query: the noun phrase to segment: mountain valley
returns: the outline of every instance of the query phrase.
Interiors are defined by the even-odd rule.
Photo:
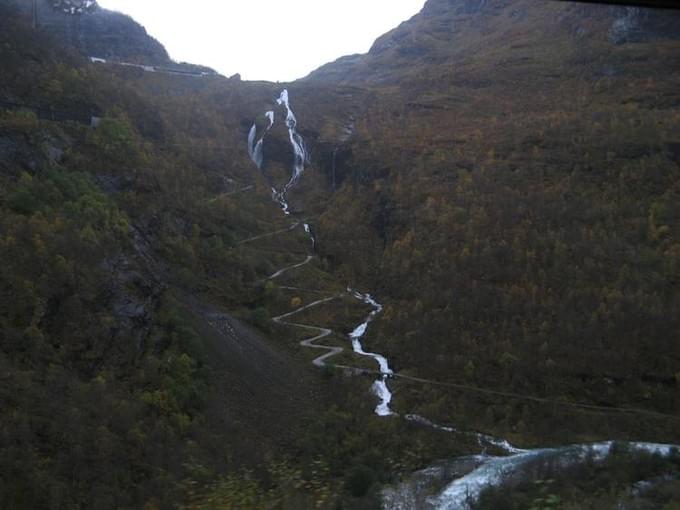
[[[0,501],[3,508],[373,509],[468,508],[679,508],[680,488],[680,312],[680,11],[569,2],[516,0],[428,0],[420,13],[377,40],[368,54],[341,58],[290,84],[251,82],[220,76],[204,66],[172,63],[163,47],[130,19],[100,8],[74,13],[42,1],[44,28],[33,26],[28,1],[0,1],[0,308],[0,403]]]

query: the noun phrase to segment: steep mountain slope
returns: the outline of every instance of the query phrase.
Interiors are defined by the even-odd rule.
[[[2,508],[170,508],[187,499],[188,489],[213,480],[219,473],[266,464],[267,459],[299,452],[297,437],[324,394],[314,389],[319,376],[309,365],[243,322],[254,323],[262,292],[256,282],[274,270],[255,250],[235,247],[238,240],[273,227],[279,212],[267,194],[241,192],[244,178],[256,187],[256,175],[230,165],[230,153],[197,150],[175,143],[183,135],[170,126],[191,124],[191,118],[178,109],[169,125],[145,92],[134,89],[139,69],[94,66],[61,44],[56,34],[35,33],[24,20],[0,4],[0,99],[0,259],[0,364],[2,368],[0,435],[0,499]],[[168,86],[185,92],[188,79],[159,77]],[[104,117],[95,131],[89,124],[92,113]],[[292,235],[289,245],[293,254],[299,244]],[[241,138],[221,132],[218,136]]]
[[[677,442],[680,280],[680,41],[676,14],[557,2],[482,0],[429,0],[422,13],[378,40],[368,55],[345,58],[287,87],[311,162],[288,195],[290,220],[273,201],[271,189],[289,182],[295,155],[279,84],[167,75],[111,64],[92,65],[82,57],[102,43],[104,56],[141,61],[165,56],[145,40],[128,50],[94,30],[92,45],[81,46],[67,31],[37,32],[9,11],[0,11],[0,201],[1,366],[0,499],[15,508],[171,508],[183,503],[191,508],[377,508],[380,485],[436,459],[480,451],[478,430],[497,433],[522,445],[613,439]],[[394,394],[391,417],[374,416],[373,365],[352,354],[348,336],[372,309],[345,291],[348,282],[385,304],[362,340],[365,351],[384,353],[397,377],[384,379]],[[315,331],[333,330],[323,343],[343,350],[335,362],[361,370],[336,372],[311,365],[319,353],[304,346],[310,332],[269,320],[290,315]],[[254,123],[256,136],[266,132],[260,172],[248,155],[248,139]],[[639,472],[628,458],[631,473],[664,473],[656,464]],[[302,227],[305,223],[315,235],[313,250]],[[97,128],[88,127],[92,115],[103,119]],[[328,306],[305,307],[329,296]],[[278,120],[269,131],[269,110]]]
[[[551,396],[574,401],[640,406],[677,414],[677,339],[678,159],[680,88],[678,13],[559,2],[447,1],[431,0],[422,13],[377,41],[369,55],[348,58],[312,74],[301,86],[336,82],[358,84],[369,91],[350,141],[334,140],[344,159],[334,166],[346,178],[318,225],[320,249],[343,270],[371,282],[394,300],[387,308],[380,339],[371,347],[393,358],[399,369],[433,379],[538,396]],[[462,407],[490,428],[554,435],[564,434],[562,412],[504,400],[480,402],[439,389],[439,410],[423,399],[419,387],[400,393],[404,401],[418,402],[441,420],[450,419]],[[674,436],[673,421],[618,420],[621,430]],[[599,426],[612,427],[609,418],[571,419],[570,434],[598,435]],[[324,167],[330,175],[330,157]]]
[[[425,77],[420,73],[426,68],[442,72],[440,84],[445,85],[454,74],[467,74],[471,64],[500,66],[501,73],[511,66],[518,72],[549,68],[558,64],[561,56],[554,51],[582,52],[598,43],[607,42],[617,46],[629,43],[646,43],[677,39],[680,35],[678,24],[679,14],[673,11],[573,3],[487,0],[429,0],[419,14],[378,39],[367,54],[344,57],[313,72],[305,79],[338,83],[399,84],[403,89],[409,81],[423,83]],[[493,79],[493,72],[487,79]]]
[[[135,67],[90,62],[58,35],[32,31],[29,19],[0,4],[0,168],[2,221],[0,227],[0,362],[2,369],[0,436],[0,501],[12,508],[139,508],[212,507],[216,500],[253,502],[252,506],[360,508],[375,503],[377,480],[386,480],[397,464],[413,468],[442,451],[452,455],[465,451],[460,443],[399,422],[383,424],[372,414],[371,379],[341,377],[313,366],[314,352],[300,347],[299,331],[273,324],[269,317],[290,312],[301,299],[311,303],[320,292],[341,293],[344,289],[319,261],[285,275],[280,287],[267,279],[281,268],[298,264],[309,253],[310,241],[301,228],[292,229],[271,197],[269,182],[251,163],[245,142],[251,123],[282,92],[277,84],[145,72]],[[306,319],[332,326],[336,345],[365,316],[367,307],[350,297],[339,301],[340,307],[314,309]],[[303,129],[313,139],[342,129],[343,104],[313,117],[323,126],[319,134]],[[290,175],[290,142],[269,153],[274,179]],[[346,97],[348,91],[323,88],[314,97]],[[309,187],[318,195],[323,177],[312,172]],[[293,209],[302,218],[302,203]]]

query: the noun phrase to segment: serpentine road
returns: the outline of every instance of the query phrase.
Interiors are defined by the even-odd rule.
[[[334,332],[330,329],[302,324],[285,321],[285,319],[306,310],[332,301],[342,297],[339,296],[335,297],[331,297],[315,301],[307,305],[301,307],[291,312],[279,316],[271,319],[276,323],[295,327],[317,332],[317,335],[299,342],[301,346],[316,349],[329,351],[317,357],[312,362],[315,366],[324,367],[327,359],[343,352],[343,348],[318,344],[315,342],[331,335]]]

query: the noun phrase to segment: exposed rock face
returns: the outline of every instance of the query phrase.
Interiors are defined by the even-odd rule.
[[[537,48],[555,44],[558,40],[572,45],[575,39],[598,44],[604,34],[609,45],[642,43],[667,39],[680,39],[680,11],[582,4],[571,2],[533,2],[529,0],[429,0],[421,12],[395,29],[378,38],[367,54],[343,57],[314,71],[307,79],[319,82],[350,84],[369,83],[402,83],[404,77],[417,74],[417,69],[424,65],[439,65],[454,66],[465,60],[487,52],[491,47],[502,48],[519,39],[524,46]]]
[[[609,40],[615,44],[637,43],[663,39],[680,39],[680,17],[677,13],[673,14],[636,7],[620,8],[613,9],[615,18],[609,32]]]
[[[93,1],[59,0],[38,0],[36,4],[37,8],[37,24],[39,29],[52,34],[76,48],[85,56],[152,65],[168,64],[170,60],[164,46],[147,34],[145,28],[126,15],[100,8]],[[31,13],[33,4],[32,0],[13,0],[25,13]]]

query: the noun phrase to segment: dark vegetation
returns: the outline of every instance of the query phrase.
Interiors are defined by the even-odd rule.
[[[438,447],[428,433],[397,421],[383,422],[372,415],[373,402],[366,398],[371,381],[315,370],[297,346],[296,331],[275,330],[269,319],[275,310],[290,309],[292,297],[262,280],[277,268],[295,262],[308,251],[309,241],[299,230],[271,241],[241,245],[239,240],[285,227],[279,210],[271,201],[267,186],[247,160],[243,119],[250,119],[277,91],[268,84],[248,90],[237,81],[147,75],[132,69],[92,65],[54,39],[35,31],[11,9],[0,5],[0,98],[6,107],[0,111],[0,250],[1,340],[0,500],[6,508],[260,508],[271,505],[290,509],[318,507],[375,508],[377,486],[396,470],[417,468],[442,450],[454,455],[462,449],[452,441]],[[254,356],[245,358],[213,318],[227,320]],[[332,320],[347,332],[365,312],[349,306]],[[297,283],[311,288],[333,278],[320,268]],[[103,118],[96,130],[81,121],[94,114]],[[272,337],[268,340],[240,322],[240,318]],[[49,109],[65,114],[57,119],[39,113]]]
[[[569,510],[619,509],[642,510],[646,509],[677,510],[680,500],[680,460],[677,453],[667,459],[651,454],[630,451],[619,445],[608,459],[599,461],[589,458],[583,464],[567,469],[549,465],[537,466],[534,479],[511,488],[486,489],[473,509],[506,510],[535,509],[540,510],[560,509]]]
[[[111,65],[94,65],[0,3],[0,402],[0,500],[7,508],[377,508],[380,483],[440,458],[476,450],[459,437],[372,415],[371,379],[311,367],[314,354],[298,347],[300,332],[272,324],[269,318],[319,297],[314,292],[285,290],[283,284],[335,294],[350,282],[377,295],[387,307],[367,338],[370,350],[387,353],[397,371],[426,378],[567,401],[679,414],[680,147],[680,55],[673,31],[648,19],[634,33],[610,32],[625,12],[556,2],[531,10],[523,0],[509,10],[496,3],[430,1],[425,13],[380,42],[343,85],[312,80],[290,86],[302,130],[315,161],[291,196],[294,215],[312,223],[319,240],[320,259],[280,281],[264,283],[268,274],[305,258],[310,246],[301,229],[248,244],[239,241],[289,226],[270,199],[269,184],[288,177],[290,156],[283,127],[273,130],[264,176],[255,171],[244,147],[248,129],[280,92],[274,84],[152,74]],[[414,412],[460,428],[493,431],[523,443],[612,438],[679,442],[677,420],[647,415],[591,412],[393,380],[396,412]],[[610,488],[602,501],[645,478],[658,476],[658,459],[643,459],[639,474],[625,453],[603,466],[589,465],[548,491],[569,503],[590,492],[592,476]],[[367,311],[343,300],[333,307],[309,311],[303,320],[347,333]],[[544,484],[521,487],[506,508],[516,508],[542,497]],[[670,504],[677,496],[675,482],[665,481],[650,501]],[[104,119],[95,130],[81,121],[93,115]],[[225,323],[234,329],[244,351],[229,336]],[[42,115],[45,110],[65,113],[59,118]],[[663,466],[678,469],[675,457]]]
[[[648,35],[644,41],[617,44],[611,40],[611,29],[628,10],[554,2],[533,10],[525,1],[506,10],[494,1],[472,14],[434,0],[423,14],[383,38],[393,42],[380,51],[380,43],[348,76],[375,91],[358,123],[350,172],[320,222],[320,245],[333,264],[374,285],[391,298],[381,322],[379,336],[370,347],[389,354],[397,369],[431,379],[566,401],[641,408],[679,415],[678,276],[680,170],[677,153],[680,115],[678,33],[670,39]],[[482,398],[448,389],[410,387],[399,397],[408,410],[420,404],[427,415],[446,421],[451,416],[475,416],[474,428],[517,432],[521,438],[601,438],[619,434],[677,440],[677,420],[633,417],[602,418],[512,399]],[[395,66],[379,78],[374,75],[403,58],[402,45],[421,44],[437,62],[416,68]],[[648,14],[640,23],[649,27],[656,18]],[[677,14],[657,13],[658,18],[677,19]]]

